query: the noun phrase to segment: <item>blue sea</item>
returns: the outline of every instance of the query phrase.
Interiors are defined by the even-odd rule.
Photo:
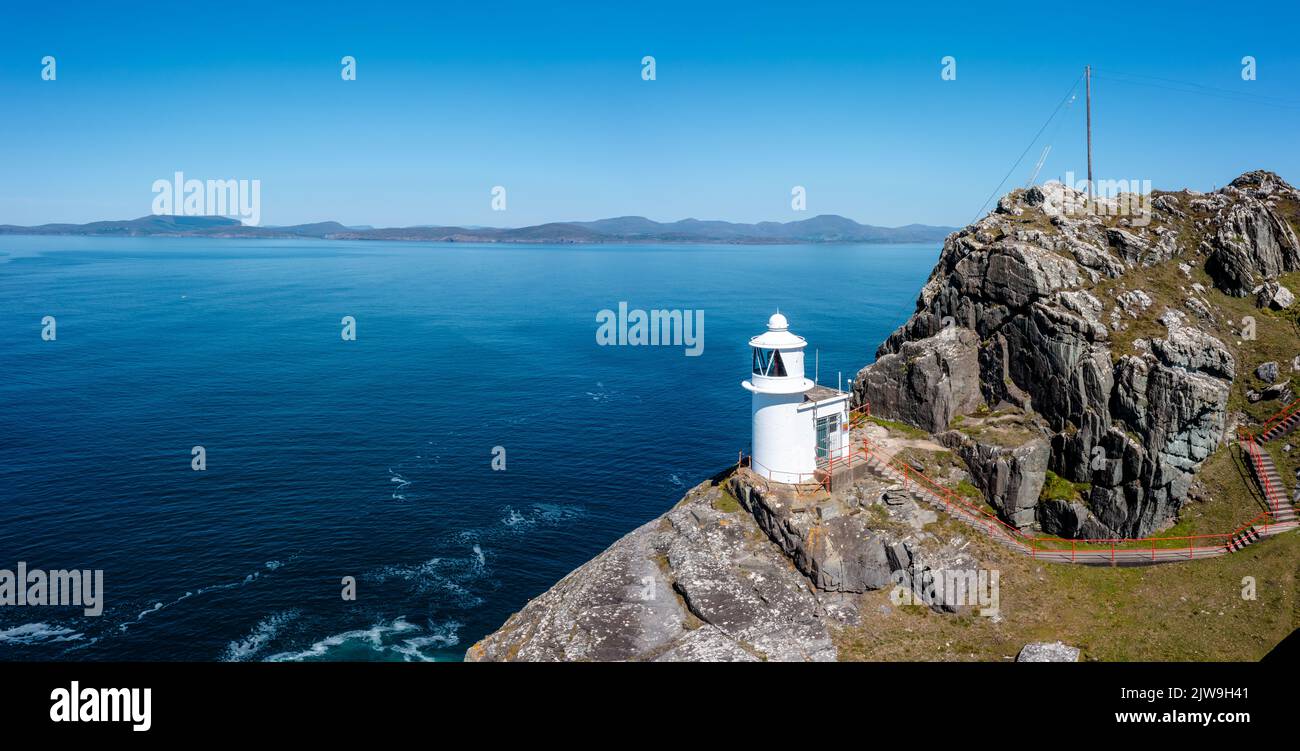
[[[938,244],[799,246],[545,246],[79,237],[0,237],[0,569],[103,569],[104,614],[84,617],[79,608],[0,606],[0,660],[453,660],[527,602],[626,533],[670,508],[685,490],[734,462],[749,443],[748,341],[778,307],[809,344],[823,384],[847,382],[909,313],[938,255]],[[704,353],[689,358],[679,346],[597,346],[596,314],[623,301],[631,308],[704,310]],[[356,341],[340,338],[344,315],[356,318]],[[41,339],[44,316],[56,318],[56,340]],[[206,470],[190,468],[195,445],[206,450]],[[356,601],[343,600],[341,581],[355,577]],[[492,469],[495,447],[504,448],[505,471]]]

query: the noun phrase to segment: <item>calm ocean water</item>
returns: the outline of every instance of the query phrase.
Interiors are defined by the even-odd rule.
[[[777,306],[820,353],[822,383],[848,380],[907,315],[938,254],[938,245],[786,246],[479,246],[388,243],[0,237],[0,567],[104,569],[105,613],[95,619],[70,608],[0,607],[0,659],[256,660],[279,659],[453,659],[528,601],[627,532],[671,507],[685,490],[727,465],[748,445],[747,343]],[[622,301],[634,308],[704,309],[704,353],[686,358],[681,347],[598,347],[595,314]],[[356,317],[358,341],[341,341],[340,318]],[[191,471],[191,446],[207,448],[207,471]],[[57,317],[57,341],[41,341],[41,318]],[[344,575],[358,580],[356,602],[339,597]],[[494,446],[506,447],[507,471],[491,470]]]

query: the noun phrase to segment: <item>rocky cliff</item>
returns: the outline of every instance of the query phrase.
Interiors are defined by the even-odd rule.
[[[977,567],[968,542],[936,524],[940,515],[917,501],[899,485],[867,473],[846,479],[834,494],[768,482],[742,466],[691,489],[672,510],[628,534],[531,602],[466,652],[467,661],[832,661],[839,657],[834,632],[860,622],[861,595],[897,584],[928,581]],[[969,612],[969,604],[939,596],[925,604],[937,613]],[[883,427],[866,427],[876,441],[888,442]]]
[[[1038,504],[1021,492],[1008,504],[1006,487],[1042,487],[1040,462],[1002,461],[1009,446],[950,435],[993,504],[1008,522],[1070,537],[1128,537],[1145,535],[1171,522],[1185,500],[1196,469],[1223,441],[1235,418],[1230,412],[1234,385],[1241,391],[1241,364],[1259,355],[1257,316],[1287,314],[1294,298],[1281,280],[1300,267],[1300,193],[1271,172],[1246,173],[1216,193],[1156,192],[1142,200],[1132,195],[1094,201],[1064,185],[1052,183],[1008,194],[991,214],[946,239],[938,264],[920,293],[915,313],[878,349],[877,360],[856,376],[855,399],[872,404],[873,413],[937,433],[955,427],[957,418],[1008,407],[1031,417],[1037,432],[1025,445],[1047,441],[1046,468],[1080,487],[1079,498]],[[992,460],[996,471],[976,472]]]
[[[1088,202],[1076,191],[1054,184],[1012,192],[991,214],[949,238],[909,320],[892,334],[853,382],[855,401],[870,403],[874,420],[853,426],[851,440],[931,478],[1022,530],[1088,538],[1144,535],[1172,523],[1192,490],[1198,468],[1225,443],[1237,423],[1258,421],[1292,398],[1288,371],[1300,370],[1300,336],[1289,288],[1300,284],[1300,193],[1270,172],[1250,172],[1214,194],[1183,192]],[[1095,594],[1094,608],[1113,608],[1114,580],[1097,577],[1087,586],[1044,574],[1041,561],[1020,558],[951,520],[869,467],[851,466],[830,492],[771,483],[740,466],[694,488],[670,511],[630,533],[538,597],[466,652],[466,660],[783,660],[880,659],[892,654],[943,660],[955,656],[952,633],[930,623],[952,616],[958,628],[980,628],[996,646],[1027,632],[1039,637],[1080,608],[1079,598]],[[994,615],[975,627],[961,604],[928,599],[923,607],[892,602],[893,584],[911,585],[990,566],[1017,574],[1008,581],[1021,588],[1016,622]],[[1154,580],[1144,603],[1166,595],[1179,612],[1210,613],[1187,605],[1220,587],[1180,586],[1182,575]],[[1144,620],[1125,632],[1106,619],[1093,643],[1115,639],[1111,654],[1125,656],[1134,637],[1152,638]],[[1224,494],[1252,515],[1245,484]],[[1277,560],[1294,580],[1294,560],[1282,549]],[[1165,628],[1179,644],[1189,635]],[[1208,632],[1215,649],[1228,642]],[[1239,602],[1216,605],[1219,616]]]
[[[468,661],[626,661],[829,661],[837,656],[826,625],[835,608],[835,595],[819,594],[759,528],[755,520],[711,483],[693,488],[679,504],[664,515],[631,532],[513,615],[501,628],[467,650]]]

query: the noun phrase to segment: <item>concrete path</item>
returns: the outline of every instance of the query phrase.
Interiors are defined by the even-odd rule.
[[[1295,508],[1286,500],[1280,477],[1272,487],[1274,493],[1283,492],[1282,503],[1273,523],[1252,526],[1220,544],[1211,539],[1195,541],[1189,547],[1160,547],[1134,548],[1132,543],[1117,543],[1126,547],[1102,548],[1094,544],[1072,549],[1060,549],[1065,543],[1056,540],[1051,543],[1053,549],[1045,549],[1003,524],[973,510],[949,502],[909,474],[868,451],[864,451],[863,459],[871,470],[881,476],[901,484],[916,497],[967,525],[983,532],[1000,545],[1039,560],[1097,566],[1139,566],[1216,557],[1239,550],[1264,538],[1297,528]],[[1267,452],[1254,448],[1261,455],[1267,458]],[[1265,466],[1273,466],[1270,458]]]

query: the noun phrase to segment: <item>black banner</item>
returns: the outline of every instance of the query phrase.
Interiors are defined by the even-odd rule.
[[[7,731],[37,731],[42,738],[97,737],[257,738],[269,734],[333,738],[354,733],[404,730],[435,738],[467,725],[491,735],[579,721],[633,737],[698,723],[741,736],[809,732],[841,722],[861,725],[875,736],[1001,737],[1034,746],[1088,740],[1077,734],[1084,730],[1094,742],[1148,736],[1208,738],[1241,731],[1280,731],[1292,726],[1290,660],[1280,652],[1259,664],[958,664],[721,665],[605,664],[531,665],[371,663],[264,664],[114,663],[4,664],[0,700],[0,722]]]

